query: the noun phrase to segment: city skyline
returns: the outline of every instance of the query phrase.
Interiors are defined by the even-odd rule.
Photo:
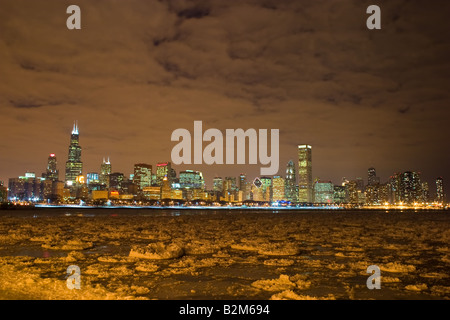
[[[82,189],[81,197],[88,197],[92,190],[108,190],[110,195],[114,192],[142,197],[144,189],[158,186],[161,199],[163,194],[169,197],[173,189],[180,189],[176,196],[183,200],[186,195],[181,193],[181,189],[190,188],[216,192],[231,195],[238,191],[243,192],[239,196],[242,200],[269,201],[286,201],[304,203],[347,203],[380,203],[380,199],[394,203],[405,203],[437,201],[446,202],[445,190],[442,177],[436,177],[435,182],[436,192],[430,193],[429,183],[421,179],[421,172],[414,172],[408,171],[393,173],[386,182],[381,181],[374,167],[367,168],[367,185],[364,178],[359,177],[347,179],[343,176],[339,185],[329,180],[317,177],[313,179],[312,170],[312,145],[298,145],[298,168],[291,159],[286,165],[286,175],[256,176],[251,184],[248,180],[248,176],[244,173],[240,173],[238,183],[234,174],[229,174],[224,177],[214,177],[210,186],[201,172],[190,169],[177,171],[172,166],[170,161],[157,163],[153,171],[153,164],[143,163],[137,163],[133,165],[133,173],[129,174],[113,170],[109,157],[100,164],[100,171],[83,172],[82,151],[79,141],[79,132],[78,121],[75,120],[70,137],[69,151],[66,163],[64,179],[59,179],[56,153],[49,154],[46,170],[42,174],[44,185],[29,187],[36,191],[26,191],[34,195],[41,194],[36,199],[42,196],[51,198],[51,194],[56,195],[58,188],[66,188],[74,197],[78,198]],[[24,178],[9,178],[8,186],[13,189],[10,197],[15,198],[16,188],[22,189],[20,179],[32,179],[40,177],[36,173],[27,171]],[[339,195],[340,187],[345,185],[344,198]],[[361,200],[358,192],[364,194]],[[79,187],[83,185],[87,185],[85,189]],[[91,189],[90,182],[95,186]],[[121,185],[126,185],[124,190]],[[48,180],[50,184],[44,181]]]
[[[445,190],[450,190],[450,154],[447,150],[449,131],[446,121],[450,116],[448,28],[444,28],[448,3],[426,6],[414,2],[392,1],[381,3],[382,30],[368,30],[366,25],[368,1],[262,1],[246,0],[235,3],[212,1],[133,1],[133,5],[119,2],[109,4],[107,9],[99,2],[80,0],[82,23],[81,30],[67,30],[66,4],[53,1],[18,1],[2,0],[0,14],[0,50],[2,78],[0,85],[0,136],[0,181],[20,175],[26,170],[40,172],[49,154],[54,152],[62,161],[67,151],[66,132],[76,118],[83,132],[83,161],[86,172],[97,171],[102,158],[108,155],[118,172],[131,172],[134,163],[153,163],[170,160],[172,130],[189,127],[195,120],[202,120],[205,128],[217,128],[223,132],[228,128],[263,128],[280,130],[280,175],[289,159],[297,163],[297,143],[308,143],[314,147],[314,176],[338,182],[342,177],[366,177],[367,167],[375,167],[383,181],[395,172],[420,171],[430,186],[436,177],[443,176]],[[214,176],[226,176],[231,170],[258,177],[258,167],[245,165],[201,166],[179,166],[179,170],[201,170],[209,183]]]

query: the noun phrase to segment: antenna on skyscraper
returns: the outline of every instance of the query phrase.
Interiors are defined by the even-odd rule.
[[[78,123],[76,119],[74,122],[74,125],[73,129],[72,134],[77,134],[78,136]]]

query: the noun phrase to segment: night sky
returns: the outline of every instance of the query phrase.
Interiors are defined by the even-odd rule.
[[[450,116],[450,1],[341,1],[325,0],[296,1],[270,0],[211,1],[77,0],[66,1],[56,0],[34,1],[0,0],[0,180],[6,181],[32,170],[39,176],[45,170],[48,154],[56,153],[62,181],[73,121],[78,119],[84,172],[99,171],[103,157],[110,157],[114,172],[132,173],[134,164],[169,161],[172,148],[176,143],[170,140],[172,131],[178,128],[193,130],[193,120],[203,120],[203,128],[233,129],[240,128],[280,129],[280,174],[284,175],[286,163],[291,159],[297,160],[297,144],[310,144],[313,148],[313,176],[339,184],[342,177],[367,179],[367,168],[374,166],[383,183],[393,172],[420,171],[424,180],[430,182],[430,193],[435,194],[435,177],[443,176],[447,195],[450,188],[449,120]],[[203,171],[209,188],[214,176],[237,176],[243,171],[251,178],[258,176],[261,164],[253,165],[199,165],[175,166],[176,171],[191,169]],[[371,3],[381,6],[381,30],[368,30],[366,9]],[[71,3],[81,7],[81,30],[68,30],[66,9]]]

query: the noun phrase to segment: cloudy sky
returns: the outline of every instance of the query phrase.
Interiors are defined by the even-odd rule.
[[[0,181],[20,175],[27,171],[44,172],[48,153],[56,153],[62,179],[73,121],[78,120],[85,173],[98,170],[103,157],[110,156],[114,172],[132,173],[134,163],[170,161],[171,150],[176,143],[170,141],[172,131],[178,128],[193,130],[193,120],[202,120],[204,128],[232,129],[239,128],[280,129],[280,174],[284,174],[285,164],[296,157],[297,144],[311,144],[313,148],[313,176],[338,183],[343,178],[367,177],[367,168],[374,166],[384,182],[394,171],[420,171],[434,193],[434,178],[442,175],[449,187],[450,50],[449,1],[271,0],[152,1],[148,0],[70,0],[0,0]],[[261,164],[253,165],[195,165],[174,167],[178,171],[189,168],[204,171],[209,187],[214,176],[237,176],[244,171],[252,178],[258,175]],[[375,3],[381,7],[381,30],[368,30],[366,8]],[[76,3],[81,9],[81,30],[68,30],[66,7]]]

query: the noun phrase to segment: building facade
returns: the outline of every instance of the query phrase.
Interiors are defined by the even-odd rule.
[[[310,145],[298,145],[298,180],[299,178],[298,186],[299,190],[298,197],[298,202],[313,203],[313,189],[312,166],[312,149]]]
[[[75,185],[77,177],[82,174],[83,164],[81,160],[81,147],[79,144],[79,135],[78,124],[79,123],[75,122],[71,135],[68,155],[68,159],[66,163],[65,172],[65,181],[66,185],[70,187],[70,186]]]

